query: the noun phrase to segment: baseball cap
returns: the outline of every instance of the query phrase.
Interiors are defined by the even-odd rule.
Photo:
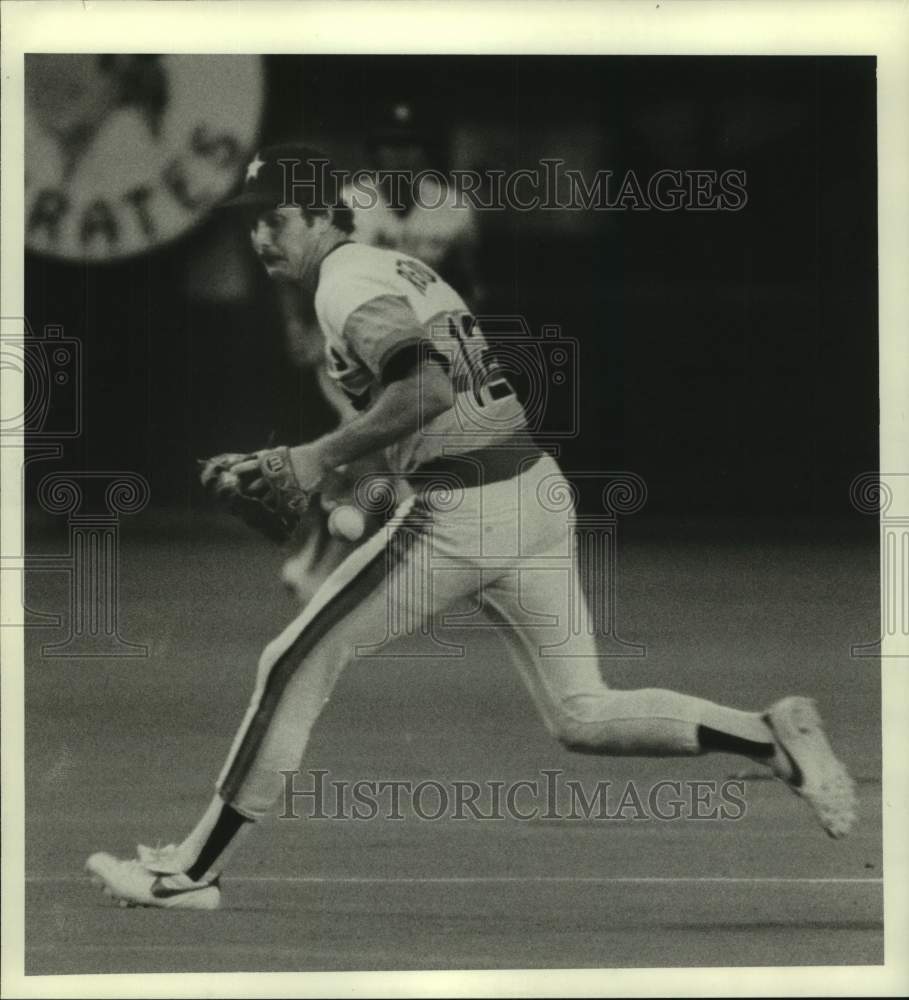
[[[319,150],[297,143],[285,143],[262,148],[257,151],[247,165],[243,189],[238,195],[222,203],[223,208],[233,208],[292,205],[313,209],[337,208],[341,203],[337,171],[327,156]]]

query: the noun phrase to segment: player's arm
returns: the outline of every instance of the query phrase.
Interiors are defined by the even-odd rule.
[[[379,293],[360,301],[357,307],[342,318],[334,315],[330,306],[324,318],[327,326],[338,331],[348,353],[371,372],[380,390],[367,410],[312,443],[289,450],[297,477],[305,490],[317,491],[333,470],[377,452],[413,434],[454,405],[452,388],[442,357],[426,350],[427,332],[418,319],[406,297],[393,291],[386,284]],[[331,303],[341,302],[341,296],[330,295]]]
[[[299,492],[299,502],[308,503],[307,496],[319,492],[329,483],[338,468],[370,455],[409,436],[453,406],[453,392],[449,378],[440,360],[432,357],[421,361],[415,349],[412,355],[392,366],[392,374],[375,404],[344,425],[312,442],[294,447],[274,449],[261,453],[233,468],[240,477],[253,477],[244,491],[253,496],[273,490],[277,476],[279,491]],[[258,470],[270,473],[259,479]]]
[[[370,369],[382,388],[378,397],[368,409],[312,443],[260,453],[256,459],[264,478],[252,480],[248,488],[253,492],[266,492],[277,484],[278,492],[299,490],[303,498],[323,489],[335,470],[370,455],[413,434],[454,405],[453,390],[441,356],[425,351],[426,334],[406,300],[397,295],[379,295],[361,304],[346,320],[343,331],[344,338],[351,351]],[[240,475],[255,476],[255,464],[236,469]]]
[[[366,411],[305,447],[311,450],[314,462],[324,474],[374,453],[411,435],[453,406],[453,392],[449,377],[437,355],[420,359],[419,346],[413,345],[403,350],[389,363],[383,375],[383,388],[376,402]]]

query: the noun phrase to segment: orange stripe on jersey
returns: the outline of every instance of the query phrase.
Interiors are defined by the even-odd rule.
[[[388,359],[400,348],[421,341],[425,336],[425,332],[406,297],[388,294],[378,296],[360,305],[350,314],[344,327],[342,337],[345,347],[375,375],[380,375]]]

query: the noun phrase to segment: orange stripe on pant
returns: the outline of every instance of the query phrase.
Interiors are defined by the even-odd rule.
[[[219,784],[221,796],[226,802],[232,802],[239,793],[266,736],[280,700],[291,679],[316,644],[368,596],[379,588],[394,569],[405,551],[402,546],[391,543],[402,530],[418,534],[425,529],[427,518],[426,511],[414,504],[393,529],[389,528],[384,546],[320,607],[270,669],[260,698]],[[345,563],[335,572],[343,574]]]

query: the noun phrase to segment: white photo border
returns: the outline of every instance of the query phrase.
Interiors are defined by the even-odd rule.
[[[682,2],[675,0],[596,0],[512,2],[508,0],[347,0],[343,3],[314,0],[160,0],[8,0],[2,3],[2,315],[23,316],[24,52],[174,52],[507,54],[874,55],[877,59],[881,471],[909,472],[909,163],[909,5],[898,0],[828,3],[809,0]],[[21,629],[2,627],[2,870],[3,997],[386,996],[608,996],[897,995],[909,991],[909,965],[906,961],[909,805],[907,774],[907,662],[903,649],[882,660],[884,776],[885,967],[699,968],[468,972],[24,976],[24,879],[23,682]],[[3,488],[2,545],[18,546],[22,529],[21,448],[0,449]],[[3,591],[3,624],[22,625],[20,594]],[[3,377],[11,408],[21,397],[21,382]]]

